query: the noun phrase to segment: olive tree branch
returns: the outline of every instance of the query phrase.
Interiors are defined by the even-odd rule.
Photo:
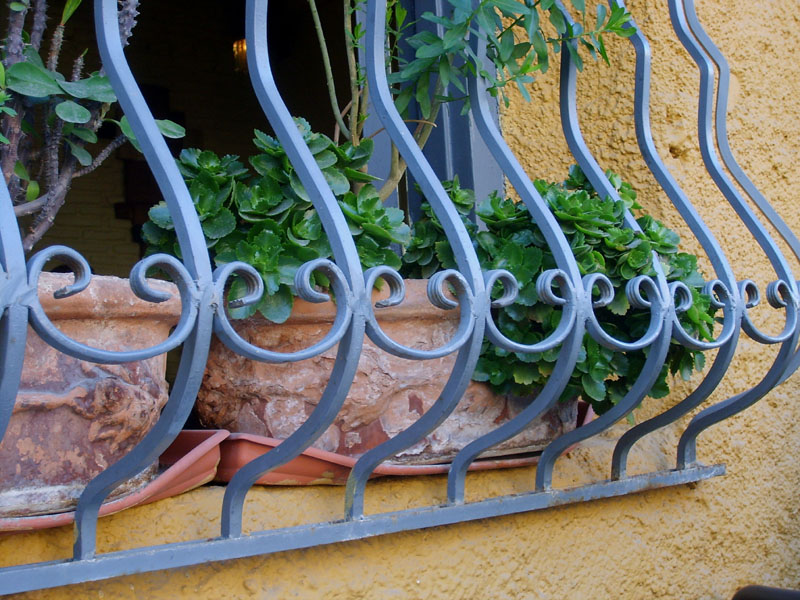
[[[14,214],[18,217],[34,213],[41,209],[46,204],[49,199],[48,195],[46,194],[35,200],[14,206]]]

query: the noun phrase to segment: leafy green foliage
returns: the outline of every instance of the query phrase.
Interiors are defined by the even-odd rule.
[[[649,216],[641,216],[637,220],[643,231],[637,234],[623,225],[624,209],[640,209],[635,192],[614,173],[606,173],[622,200],[602,199],[575,165],[564,183],[534,182],[566,235],[582,274],[603,273],[611,280],[616,291],[614,300],[607,308],[596,311],[600,323],[607,332],[621,339],[633,340],[644,334],[649,322],[649,312],[631,309],[625,294],[626,282],[639,275],[655,276],[651,251],[656,253],[669,281],[683,281],[692,291],[695,305],[680,317],[685,329],[702,340],[712,339],[714,320],[709,298],[700,292],[703,279],[697,268],[697,257],[678,251],[679,236]],[[557,266],[540,229],[533,221],[524,205],[494,193],[476,209],[487,230],[476,233],[472,224],[474,245],[483,269],[508,269],[519,282],[519,295],[515,304],[495,311],[495,322],[505,336],[529,345],[541,341],[554,331],[560,321],[561,311],[539,301],[535,285],[539,274]],[[600,414],[618,402],[632,386],[644,364],[646,352],[615,352],[599,345],[587,333],[573,375],[563,394],[565,398],[581,395]],[[559,354],[559,348],[540,353],[512,353],[485,342],[473,379],[487,382],[498,392],[525,396],[541,388],[551,374]],[[415,224],[405,272],[411,276],[426,275],[448,265],[451,255],[440,225],[427,207],[426,217]],[[661,398],[669,392],[668,373],[678,374],[685,379],[704,366],[704,355],[672,341],[665,365],[649,395]],[[464,191],[450,185],[451,194],[462,195]],[[412,264],[421,259],[426,262],[422,267]]]
[[[403,273],[406,278],[428,278],[436,272],[443,269],[456,268],[453,253],[440,222],[436,219],[431,206],[426,202],[421,207],[424,216],[414,224],[414,234],[403,256]],[[461,188],[457,176],[454,180],[443,182],[445,188],[470,236],[474,238],[477,231],[477,227],[470,217],[475,205],[475,196],[473,191]]]
[[[232,317],[243,318],[258,312],[271,321],[282,322],[289,318],[295,293],[294,278],[298,268],[307,261],[331,257],[331,248],[319,217],[280,143],[275,139],[256,129],[254,143],[259,152],[249,158],[250,169],[235,156],[219,156],[212,152],[195,149],[184,150],[176,162],[189,188],[212,258],[217,266],[238,260],[252,265],[261,275],[266,292],[258,305],[231,310]],[[372,140],[365,140],[355,147],[348,143],[337,145],[327,136],[312,132],[306,120],[296,119],[299,130],[331,187],[346,217],[364,268],[386,264],[399,268],[401,259],[391,248],[392,244],[406,245],[410,238],[410,231],[398,209],[383,206],[373,185],[364,182],[372,178],[360,170],[368,161],[372,151]],[[142,234],[148,245],[148,253],[163,252],[181,256],[167,204],[161,202],[149,210],[150,220],[142,227]],[[328,285],[325,275],[314,273],[312,283],[322,288]],[[241,282],[233,282],[231,297],[241,297]]]
[[[32,106],[44,107],[53,112],[43,116],[44,120],[53,123],[57,118],[65,124],[88,124],[92,116],[91,110],[103,105],[102,114],[106,113],[109,106],[117,101],[107,76],[94,72],[87,77],[74,81],[69,81],[58,71],[48,70],[36,50],[29,46],[25,49],[24,60],[13,64],[0,74],[0,112],[14,116],[16,111],[4,105],[17,96]],[[98,142],[92,129],[68,127],[64,132],[64,143],[66,150],[74,156],[83,167],[92,164],[93,156],[84,145]],[[183,137],[186,133],[181,126],[169,120],[162,120],[157,122],[163,135],[176,138]],[[104,119],[118,125],[121,131],[140,150],[132,132],[124,117],[122,121]],[[65,5],[62,23],[70,18],[80,3],[73,0]],[[0,136],[0,143],[10,143],[5,137]]]
[[[506,105],[510,102],[505,87],[515,83],[524,99],[531,100],[525,85],[533,83],[536,71],[545,72],[549,69],[549,51],[559,52],[563,44],[572,55],[579,70],[584,64],[578,48],[586,49],[594,59],[599,57],[608,62],[603,36],[608,33],[628,37],[636,30],[629,25],[630,14],[620,7],[609,10],[599,4],[593,27],[588,27],[584,0],[572,0],[572,5],[579,15],[574,25],[569,23],[554,0],[483,0],[474,10],[472,0],[447,0],[450,15],[437,15],[431,12],[424,13],[421,19],[441,29],[441,36],[430,29],[421,31],[404,39],[411,52],[401,52],[397,43],[407,25],[405,11],[398,15],[390,11],[389,56],[398,67],[390,76],[390,81],[397,86],[397,106],[403,112],[412,98],[417,101],[424,119],[431,118],[435,102],[464,98],[466,111],[470,108],[466,92],[466,78],[479,72],[489,84],[489,93],[501,96]],[[493,63],[494,69],[486,69],[482,57],[477,56],[469,45],[468,36],[479,36],[487,43],[487,58]],[[555,29],[556,38],[546,32]],[[550,26],[542,26],[545,17]]]

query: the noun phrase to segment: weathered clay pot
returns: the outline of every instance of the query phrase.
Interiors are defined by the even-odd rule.
[[[165,379],[166,355],[121,365],[103,365],[81,361],[56,351],[29,329],[21,384],[7,432],[0,445],[0,517],[58,512],[71,509],[88,481],[129,451],[155,423],[167,398],[167,385]],[[127,280],[111,277],[94,277],[89,288],[76,296],[59,300],[53,299],[53,291],[72,282],[72,275],[43,274],[39,289],[39,297],[47,314],[60,330],[70,337],[92,346],[116,351],[150,347],[165,339],[180,316],[180,304],[175,286],[154,280],[151,285],[173,292],[173,299],[157,304],[142,301],[132,293]],[[154,466],[115,490],[113,497],[118,497],[147,483],[155,472]]]
[[[335,348],[319,356],[299,363],[281,364],[259,363],[237,355],[215,339],[198,399],[198,410],[204,425],[277,438],[286,438],[304,422],[317,403],[328,380],[336,354]],[[367,339],[364,345],[354,383],[335,422],[313,446],[319,449],[357,457],[411,425],[435,402],[454,365],[455,355],[424,361],[401,359],[380,350]],[[395,463],[422,464],[447,461],[468,443],[514,417],[527,404],[526,400],[495,395],[486,385],[472,382],[454,413],[426,438],[395,457]],[[376,310],[384,332],[399,343],[418,348],[435,348],[446,342],[457,329],[458,310],[444,311],[431,305],[427,298],[425,280],[406,280],[407,292],[405,301],[400,306]],[[271,324],[259,316],[233,323],[243,338],[260,347],[287,352],[305,348],[323,337],[333,321],[334,312],[331,304],[318,305],[297,301],[290,320],[280,325]],[[529,426],[524,432],[487,453],[493,456],[540,450],[556,436],[575,427],[577,412],[576,402],[562,403]]]

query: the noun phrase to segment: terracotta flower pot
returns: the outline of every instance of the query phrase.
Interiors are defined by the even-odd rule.
[[[198,402],[198,411],[204,425],[279,439],[287,438],[305,421],[321,396],[334,362],[335,348],[315,358],[293,364],[268,364],[245,359],[214,340]],[[398,358],[379,349],[366,339],[353,386],[336,420],[313,446],[319,449],[351,457],[357,457],[408,427],[435,402],[454,365],[455,355],[433,360],[415,361]],[[469,442],[512,418],[527,404],[527,400],[496,395],[484,384],[472,382],[454,413],[426,438],[397,456],[394,461],[401,464],[426,464],[447,461]],[[435,348],[446,342],[457,329],[458,310],[444,311],[431,305],[427,298],[425,280],[406,281],[406,300],[399,306],[378,310],[379,322],[389,336],[404,345],[422,348]],[[319,305],[298,301],[288,322],[276,326],[258,316],[234,323],[239,334],[251,343],[265,348],[287,352],[306,348],[324,336],[333,321],[334,311],[330,303]],[[532,424],[522,433],[487,453],[492,456],[541,450],[553,438],[575,427],[577,402],[560,404]]]
[[[165,379],[166,355],[142,361],[117,365],[103,365],[81,361],[56,351],[29,329],[21,384],[10,423],[0,446],[0,517],[60,512],[73,508],[86,483],[101,471],[115,462],[143,437],[156,421],[167,398],[168,388]],[[180,316],[180,303],[175,286],[165,282],[152,282],[153,287],[161,287],[173,293],[173,300],[158,304],[142,301],[132,293],[127,280],[111,277],[94,277],[89,288],[76,296],[59,300],[53,299],[53,291],[72,282],[72,275],[47,273],[40,279],[39,296],[46,313],[63,333],[88,345],[116,351],[150,347],[166,338]],[[118,497],[147,483],[155,473],[155,465],[115,491],[114,497]]]

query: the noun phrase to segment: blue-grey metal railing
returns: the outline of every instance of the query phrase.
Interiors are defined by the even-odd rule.
[[[435,350],[419,350],[396,343],[380,328],[375,310],[403,302],[403,281],[397,272],[384,266],[362,272],[352,237],[333,195],[292,120],[273,79],[267,49],[267,0],[248,0],[246,25],[249,68],[256,96],[318,212],[335,258],[309,262],[298,271],[296,287],[300,296],[313,303],[331,300],[308,284],[312,271],[325,273],[337,300],[335,322],[323,339],[301,352],[281,353],[258,348],[241,338],[230,324],[225,307],[225,284],[234,273],[247,283],[247,294],[230,305],[257,303],[264,290],[256,270],[244,263],[231,263],[212,272],[201,227],[185,185],[125,60],[117,29],[117,1],[95,0],[97,38],[105,69],[171,212],[183,260],[157,254],[141,261],[131,271],[131,287],[137,296],[155,303],[168,298],[149,287],[143,275],[157,265],[176,281],[183,306],[179,323],[166,340],[151,348],[126,353],[88,347],[65,336],[50,322],[37,297],[38,278],[46,263],[55,258],[72,268],[76,282],[56,292],[57,298],[79,293],[91,282],[90,266],[76,251],[58,245],[35,254],[26,264],[8,190],[0,184],[0,434],[6,430],[19,385],[28,323],[49,344],[71,356],[96,362],[119,363],[155,356],[183,344],[181,363],[168,402],[156,425],[130,453],[89,482],[77,505],[73,559],[0,569],[0,594],[294,549],[521,512],[693,482],[724,474],[724,465],[706,466],[696,463],[696,438],[703,430],[756,402],[800,365],[797,282],[783,254],[725,173],[723,164],[800,260],[800,242],[737,164],[728,144],[725,124],[729,74],[726,60],[700,26],[691,0],[669,0],[669,10],[677,36],[700,68],[701,78],[698,117],[701,150],[706,169],[771,263],[778,279],[765,289],[769,304],[785,313],[780,334],[764,334],[747,314],[759,301],[759,289],[751,280],[737,281],[721,247],[657,153],[651,132],[649,111],[650,49],[640,29],[629,38],[636,52],[634,119],[641,154],[660,186],[707,253],[716,276],[704,286],[724,315],[714,341],[696,340],[683,329],[677,317],[691,306],[691,294],[683,284],[668,283],[654,254],[655,278],[636,277],[625,291],[633,308],[650,312],[649,327],[638,341],[622,341],[603,330],[593,311],[613,300],[613,284],[602,274],[582,276],[562,230],[499,132],[482,79],[476,75],[469,83],[473,119],[489,151],[540,228],[557,264],[537,280],[538,296],[563,311],[559,325],[548,338],[532,346],[506,338],[493,322],[491,309],[512,303],[518,284],[507,271],[481,272],[472,242],[434,172],[393,106],[384,66],[386,0],[367,0],[365,61],[374,110],[440,219],[455,256],[458,268],[437,273],[429,282],[428,297],[436,307],[460,310],[458,329],[450,341]],[[216,539],[167,544],[97,555],[96,528],[100,504],[118,485],[150,464],[175,438],[187,418],[200,384],[213,331],[236,354],[267,363],[300,361],[318,355],[338,344],[335,365],[318,405],[304,423],[277,448],[243,467],[228,484],[221,508],[221,530]],[[246,493],[262,475],[292,460],[317,440],[336,417],[352,383],[365,334],[385,352],[419,361],[456,353],[455,365],[436,403],[409,428],[360,457],[346,482],[342,520],[242,534],[242,511]],[[365,484],[379,464],[431,433],[457,406],[474,370],[483,338],[512,352],[538,352],[560,348],[554,372],[535,399],[516,417],[467,445],[454,459],[447,478],[447,500],[443,505],[364,515]],[[581,343],[587,333],[600,344],[617,351],[648,350],[645,366],[626,397],[600,418],[555,440],[543,451],[530,492],[465,503],[466,470],[481,453],[517,434],[558,401],[577,362]],[[717,350],[715,361],[695,389],[669,409],[625,432],[614,450],[609,479],[570,489],[552,489],[553,464],[569,446],[606,430],[643,400],[660,372],[672,339],[694,350]],[[780,345],[772,365],[753,388],[706,408],[694,417],[680,438],[675,469],[628,476],[625,469],[630,448],[642,437],[672,423],[705,401],[721,382],[733,358],[741,330],[758,343]],[[570,52],[561,51],[560,116],[568,147],[596,190],[618,200],[581,134],[576,96],[577,70]],[[389,283],[390,298],[372,307],[370,290],[378,277]],[[486,50],[474,35],[471,47],[478,57]],[[503,297],[491,299],[488,292],[501,282]],[[628,228],[639,228],[631,213],[624,215]],[[456,292],[456,301],[444,294],[446,285]],[[719,73],[715,109],[714,67]],[[612,7],[623,6],[622,0],[608,0]],[[568,21],[569,12],[557,4]]]

